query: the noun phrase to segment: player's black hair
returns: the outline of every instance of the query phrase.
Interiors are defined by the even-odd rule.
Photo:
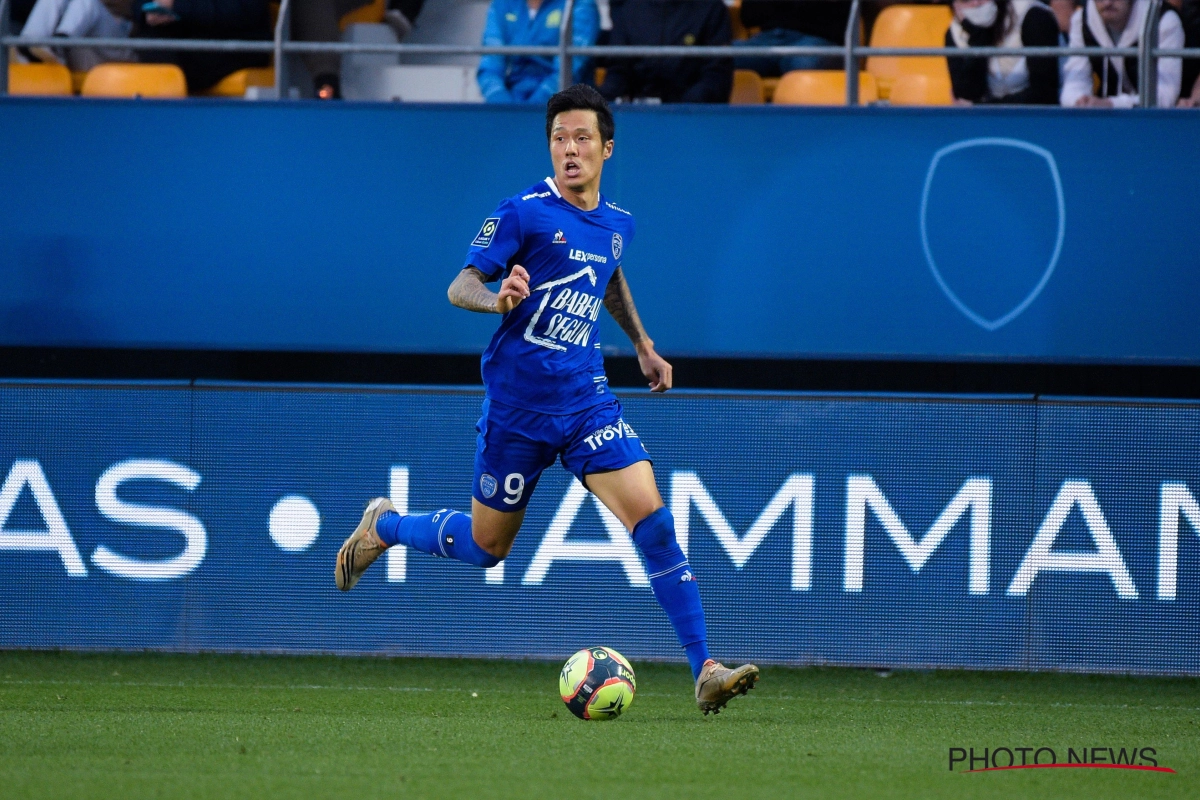
[[[554,120],[557,115],[567,111],[578,110],[590,110],[596,113],[599,130],[602,143],[612,140],[615,130],[615,125],[612,113],[605,99],[597,90],[584,84],[575,84],[553,95],[547,103],[546,122],[546,134],[549,141]]]

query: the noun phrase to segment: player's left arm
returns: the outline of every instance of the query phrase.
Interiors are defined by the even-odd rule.
[[[673,383],[673,368],[668,362],[656,353],[653,342],[649,337],[638,315],[629,286],[625,278],[622,268],[617,267],[606,289],[604,300],[605,307],[613,318],[634,344],[642,374],[650,381],[649,385],[652,392],[664,392],[671,388]]]

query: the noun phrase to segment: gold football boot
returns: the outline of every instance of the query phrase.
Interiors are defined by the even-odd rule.
[[[705,715],[711,712],[716,714],[732,699],[738,695],[744,694],[754,687],[759,677],[759,670],[754,664],[747,664],[734,669],[730,669],[710,658],[704,665],[696,683],[695,693],[697,705]]]
[[[381,541],[374,528],[380,515],[387,511],[395,511],[394,507],[387,497],[379,497],[370,501],[358,526],[342,545],[336,557],[335,579],[337,587],[342,591],[348,591],[355,585],[368,567],[383,553],[387,546]]]

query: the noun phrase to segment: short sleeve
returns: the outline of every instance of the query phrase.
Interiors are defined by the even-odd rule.
[[[518,252],[522,240],[519,217],[516,206],[511,199],[505,199],[493,213],[484,220],[477,234],[471,243],[463,267],[474,267],[484,274],[487,281],[492,281],[499,277],[507,267],[510,259]]]

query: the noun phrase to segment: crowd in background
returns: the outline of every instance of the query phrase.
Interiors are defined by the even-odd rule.
[[[13,5],[14,15],[26,11],[21,36],[32,38],[72,37],[115,38],[261,40],[272,38],[268,0],[156,0],[152,2],[128,0],[19,0]],[[78,71],[84,71],[104,61],[136,61],[177,64],[184,71],[190,91],[201,91],[212,86],[229,73],[245,68],[267,66],[269,56],[264,53],[162,51],[139,51],[115,49],[34,47],[19,49],[19,55],[29,60],[63,63]]]
[[[740,25],[750,34],[735,41],[730,9],[720,0],[577,0],[574,5],[572,43],[628,45],[841,46],[851,6],[847,0],[743,0],[738,11]],[[269,0],[13,0],[13,12],[25,37],[183,38],[264,40],[272,38]],[[944,40],[947,48],[1056,46],[1089,47],[1137,47],[1151,0],[950,0],[953,18]],[[1136,58],[1074,57],[958,57],[946,59],[955,104],[1057,104],[1074,107],[1131,107],[1137,103],[1139,65]],[[609,100],[651,103],[723,103],[729,100],[735,68],[774,78],[793,70],[842,69],[842,57],[745,58],[573,59],[574,80],[593,82]],[[25,60],[61,62],[80,72],[106,60],[174,62],[184,70],[190,91],[204,91],[233,70],[268,64],[266,53],[207,53],[85,48],[29,47],[18,51]],[[544,103],[558,87],[559,67],[556,57],[484,55],[477,70],[478,87],[486,102]],[[481,43],[488,45],[558,45],[566,0],[491,0]],[[293,0],[292,38],[304,41],[339,40],[338,19],[368,0]],[[1157,105],[1200,107],[1200,59],[1160,58],[1157,63]],[[1200,0],[1167,0],[1158,24],[1158,45],[1165,48],[1200,47]],[[319,99],[339,98],[339,55],[307,54],[303,57]],[[424,0],[388,0],[385,19],[400,40],[417,24]],[[887,2],[867,4],[868,14]]]

